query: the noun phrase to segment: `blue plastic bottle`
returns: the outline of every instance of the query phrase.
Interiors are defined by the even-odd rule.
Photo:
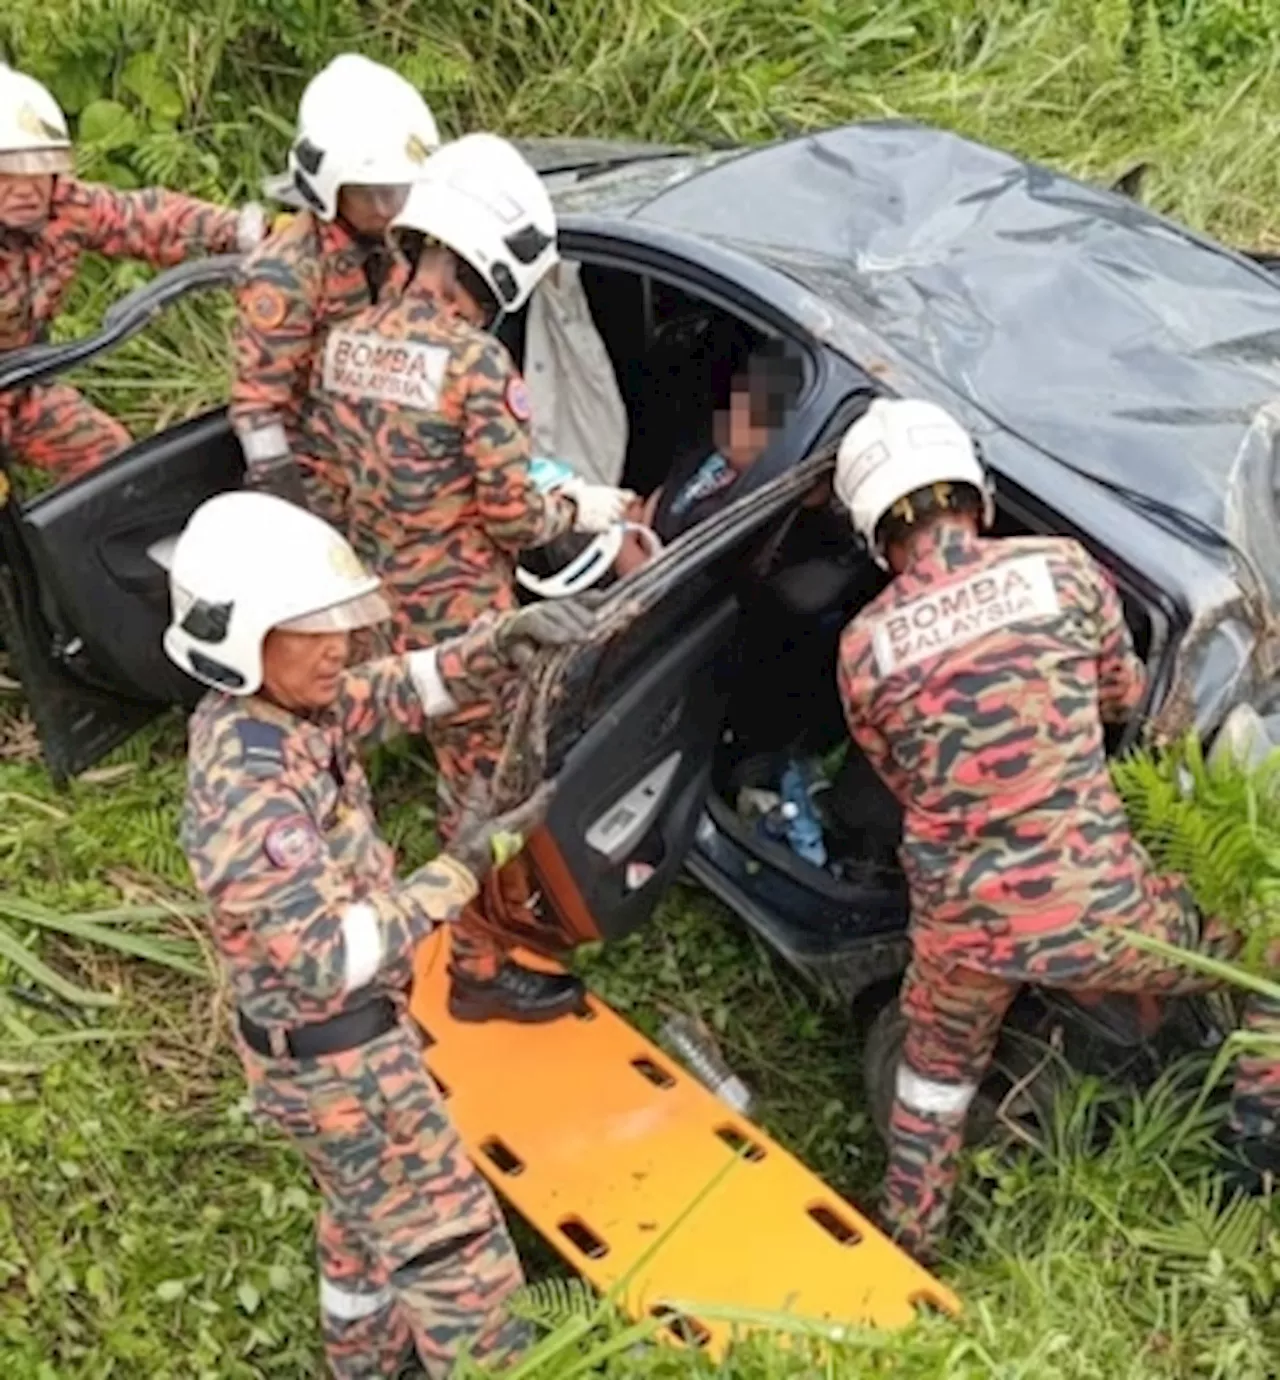
[[[786,838],[794,852],[806,861],[818,867],[825,867],[828,859],[821,825],[814,809],[808,788],[807,776],[802,765],[794,760],[789,762],[782,775],[779,789],[788,815]]]

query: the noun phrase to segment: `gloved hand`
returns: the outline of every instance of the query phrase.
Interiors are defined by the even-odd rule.
[[[559,485],[556,491],[569,498],[575,504],[576,514],[573,530],[589,534],[601,533],[620,522],[637,496],[631,491],[594,483],[577,476]]]
[[[241,253],[247,253],[261,243],[267,232],[266,210],[258,203],[250,201],[242,207],[238,215],[236,240],[237,250]]]
[[[500,659],[517,669],[523,667],[542,649],[563,647],[582,643],[590,639],[594,626],[594,618],[590,612],[571,599],[529,605],[505,617],[495,626],[493,634],[495,650]]]
[[[529,798],[509,811],[487,819],[474,806],[465,809],[446,851],[447,855],[467,868],[477,881],[482,881],[491,869],[503,867],[523,849],[528,835],[542,823],[554,791],[554,782],[544,782]]]

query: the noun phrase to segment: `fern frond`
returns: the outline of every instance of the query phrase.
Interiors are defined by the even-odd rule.
[[[514,1315],[547,1331],[554,1331],[572,1320],[587,1320],[597,1311],[598,1298],[592,1289],[581,1278],[569,1278],[549,1278],[526,1285],[512,1297],[509,1306]]]

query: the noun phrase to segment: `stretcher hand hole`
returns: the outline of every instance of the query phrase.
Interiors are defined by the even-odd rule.
[[[524,1171],[525,1164],[499,1137],[491,1137],[482,1143],[481,1150],[500,1172],[510,1177],[518,1175]]]
[[[666,1090],[675,1086],[675,1078],[668,1072],[653,1061],[645,1057],[639,1057],[631,1061],[631,1066],[656,1087]]]
[[[665,1329],[680,1343],[701,1348],[707,1345],[711,1337],[709,1329],[695,1318],[680,1314],[669,1308],[658,1306],[650,1310],[650,1315],[655,1318],[668,1320]]]
[[[558,1222],[558,1230],[579,1252],[590,1259],[597,1260],[607,1256],[609,1249],[608,1244],[578,1217],[567,1217]]]
[[[829,1206],[822,1204],[813,1204],[807,1210],[809,1216],[825,1231],[841,1245],[850,1246],[856,1245],[862,1240],[861,1233]]]
[[[716,1129],[715,1134],[732,1150],[741,1157],[751,1162],[758,1162],[764,1159],[766,1152],[758,1143],[732,1125],[724,1125]]]

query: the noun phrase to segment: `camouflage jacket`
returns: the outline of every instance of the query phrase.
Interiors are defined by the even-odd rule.
[[[376,241],[356,237],[339,222],[326,222],[304,210],[271,235],[246,259],[237,288],[237,315],[232,341],[234,376],[228,412],[234,428],[242,438],[277,426],[283,429],[285,444],[304,460],[311,453],[305,439],[307,390],[314,358],[327,330],[377,301],[381,288],[395,289],[405,271],[403,262]]]
[[[478,613],[515,607],[514,567],[520,551],[549,541],[572,527],[574,511],[570,500],[540,493],[530,480],[530,410],[527,391],[505,348],[494,338],[435,306],[428,297],[412,290],[402,297],[358,314],[330,332],[312,370],[308,415],[309,443],[320,462],[342,470],[349,480],[345,530],[360,554],[382,577],[396,601],[401,646],[417,646],[460,632]]]
[[[112,258],[137,258],[158,267],[171,266],[196,253],[232,252],[237,246],[238,213],[163,189],[125,191],[61,176],[56,181],[48,220],[36,233],[0,229],[0,350],[16,349],[38,341],[45,326],[58,314],[84,252],[96,252]]]
[[[849,623],[840,643],[838,682],[852,737],[904,807],[902,863],[912,890],[914,924],[979,925],[999,919],[1033,926],[1103,915],[1108,898],[1136,884],[1139,861],[1106,766],[1103,722],[1125,720],[1140,700],[1145,680],[1113,584],[1077,542],[1046,538],[982,539],[951,524],[941,526],[917,560]]]
[[[215,692],[202,699],[190,722],[187,791],[180,838],[197,884],[210,903],[213,934],[240,1009],[261,1026],[291,1026],[325,1019],[381,990],[402,1002],[411,977],[412,950],[435,922],[452,918],[477,892],[476,882],[465,868],[444,856],[398,881],[393,852],[378,831],[359,747],[403,733],[421,733],[428,715],[444,714],[481,697],[495,670],[468,651],[473,640],[484,655],[484,639],[471,639],[407,658],[387,658],[347,672],[336,705],[321,715],[302,718],[259,696],[238,698]],[[368,945],[371,915],[381,943]]]

